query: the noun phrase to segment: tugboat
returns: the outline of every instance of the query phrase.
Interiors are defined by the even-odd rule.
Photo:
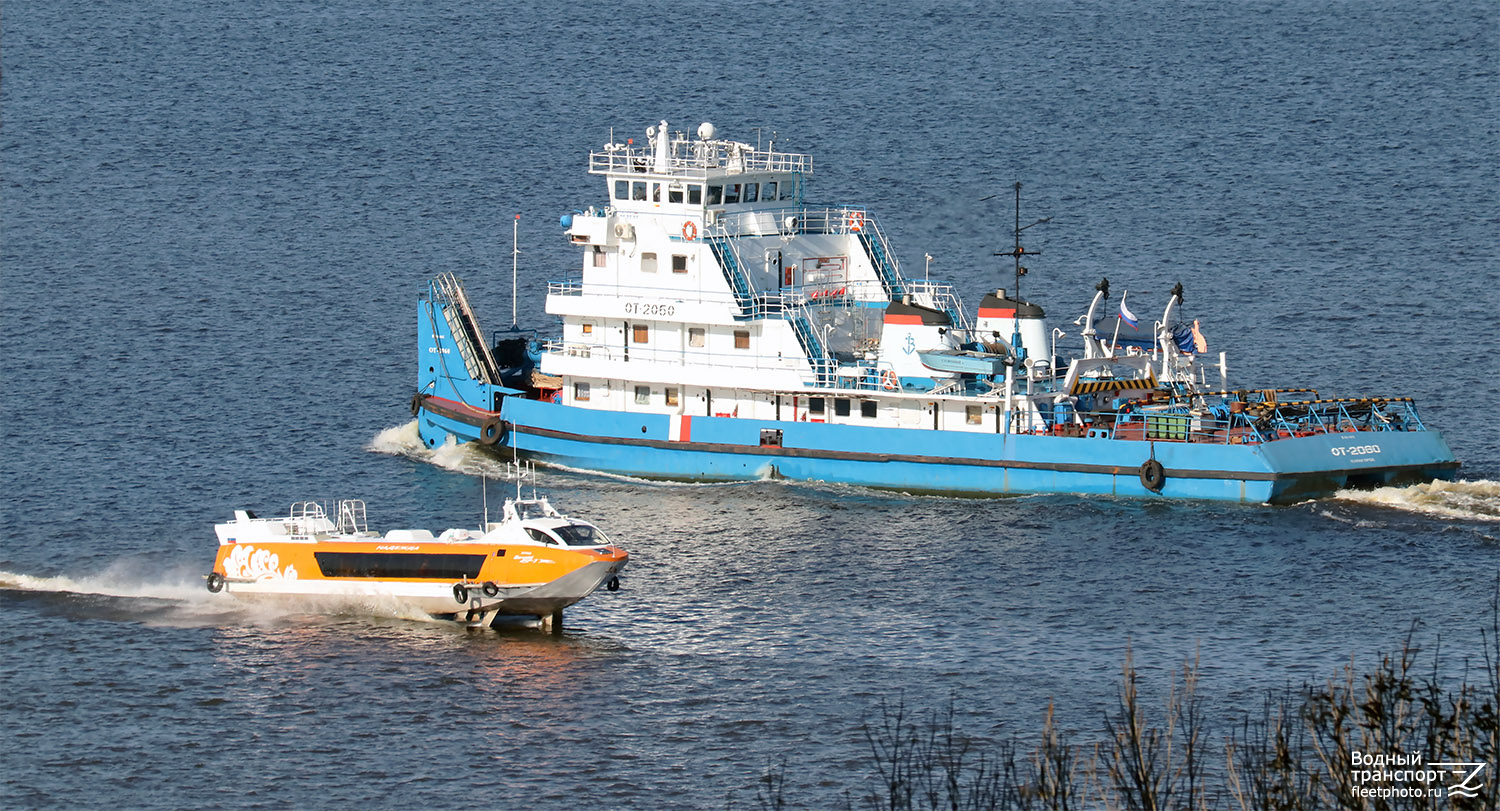
[[[1231,389],[1224,354],[1212,359],[1196,322],[1178,323],[1183,291],[1175,287],[1155,323],[1139,323],[1122,297],[1111,321],[1107,280],[1098,285],[1067,358],[1042,309],[1019,293],[1024,257],[1018,183],[1014,248],[1016,286],[986,294],[972,319],[950,284],[905,278],[878,219],[867,207],[807,203],[812,157],[718,138],[710,123],[690,137],[662,123],[647,130],[646,146],[609,142],[589,156],[589,172],[603,178],[609,201],[560,218],[567,239],[582,252],[581,266],[550,283],[545,309],[562,320],[559,334],[542,341],[512,331],[490,347],[459,279],[447,274],[433,280],[419,306],[419,386],[410,404],[425,446],[474,441],[523,456],[580,468],[651,478],[714,482],[769,477],[846,483],[911,492],[974,494],[1068,493],[1282,503],[1330,495],[1341,488],[1452,479],[1460,465],[1440,434],[1423,423],[1412,400],[1402,397],[1327,397],[1307,388]]]
[[[619,576],[629,556],[590,522],[562,515],[543,497],[505,501],[501,522],[487,522],[483,530],[449,529],[436,536],[426,529],[396,529],[382,535],[367,530],[365,504],[358,500],[338,500],[332,513],[320,502],[295,503],[285,517],[261,518],[246,510],[236,510],[233,521],[215,525],[220,547],[212,572],[207,575],[207,590],[247,598],[327,598],[345,600],[372,597],[393,600],[440,619],[457,621],[475,627],[498,623],[502,617],[536,617],[552,632],[561,633],[563,610],[603,587],[611,591],[619,590]]]

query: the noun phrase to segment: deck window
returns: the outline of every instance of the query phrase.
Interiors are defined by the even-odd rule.
[[[635,403],[638,405],[649,405],[651,391],[649,386],[637,386],[634,388],[635,396]]]
[[[745,183],[742,202],[747,203],[757,202],[758,198],[758,183]]]
[[[690,347],[703,347],[705,344],[705,329],[701,327],[691,327],[688,331],[688,342]]]
[[[835,398],[834,403],[834,410],[835,416],[846,417],[850,415],[851,411],[851,401],[847,398]]]
[[[675,387],[668,387],[664,389],[665,399],[665,404],[668,406],[677,406],[679,403],[679,389]]]
[[[643,201],[647,200],[647,183],[644,181],[636,181],[632,183],[632,200]]]
[[[777,182],[773,181],[769,181],[762,184],[762,199],[769,201],[777,199]]]
[[[687,188],[688,204],[693,205],[702,205],[702,186],[698,184],[689,184]]]
[[[687,256],[683,255],[672,255],[672,273],[683,274],[687,272]]]
[[[737,204],[740,200],[740,184],[730,184],[725,186],[724,191],[724,204],[728,205],[733,204]]]
[[[586,382],[574,382],[574,401],[588,401],[590,398],[590,384]]]
[[[644,344],[649,342],[649,326],[645,324],[632,324],[633,342],[639,344]]]
[[[661,184],[657,183],[652,183],[651,185],[652,201],[657,203],[661,202]]]
[[[684,190],[680,187],[669,187],[668,192],[668,202],[674,204],[681,204],[684,199]]]
[[[656,252],[643,252],[641,256],[641,271],[647,273],[656,273],[658,264]]]
[[[734,348],[748,350],[750,346],[750,334],[748,330],[734,330]]]
[[[602,268],[607,266],[606,259],[606,253],[602,247],[595,246],[593,250],[593,266],[597,268]]]
[[[966,424],[973,425],[977,425],[982,424],[983,407],[976,405],[968,405],[966,408]]]
[[[723,186],[718,185],[708,185],[708,205],[718,205],[722,203]]]
[[[582,322],[582,334],[588,335],[593,334],[594,324],[590,322]]]
[[[861,403],[861,409],[862,417],[869,419],[874,419],[877,415],[878,403],[874,400],[863,400]]]
[[[398,578],[456,580],[477,578],[488,555],[478,554],[369,553],[340,552],[315,552],[314,555],[323,577],[358,578]]]
[[[614,183],[614,198],[620,200],[626,200],[629,196],[629,181],[623,180],[616,180]]]
[[[825,413],[825,398],[819,397],[814,397],[808,399],[808,410],[810,414],[814,414],[821,415]]]

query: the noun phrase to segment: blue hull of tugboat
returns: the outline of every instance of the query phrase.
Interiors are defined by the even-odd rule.
[[[1452,478],[1459,464],[1437,431],[1328,433],[1255,445],[1237,445],[976,433],[696,416],[674,438],[672,417],[579,408],[507,396],[498,415],[502,428],[494,444],[534,458],[573,467],[640,477],[689,481],[731,481],[773,477],[839,483],[911,492],[980,495],[1061,493],[1282,503],[1329,495],[1342,488]],[[418,424],[425,444],[440,444],[451,434],[460,442],[479,439],[479,427],[422,406]],[[1165,479],[1159,492],[1146,488],[1141,466],[1154,457],[1162,467]],[[762,445],[762,431],[780,431],[780,446]]]

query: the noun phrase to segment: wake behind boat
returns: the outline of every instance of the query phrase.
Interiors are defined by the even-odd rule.
[[[1158,320],[1137,319],[1122,294],[1112,319],[1108,281],[1100,283],[1074,335],[1048,326],[1043,308],[1021,297],[1023,234],[1018,183],[1014,248],[1015,286],[985,294],[972,317],[949,284],[906,278],[878,221],[865,206],[810,204],[806,199],[812,157],[718,138],[712,125],[703,124],[695,140],[662,124],[647,130],[647,146],[611,142],[589,156],[589,172],[603,177],[609,201],[562,217],[567,239],[582,251],[581,266],[550,284],[546,311],[562,318],[560,332],[544,342],[513,332],[490,347],[459,280],[448,274],[434,280],[419,307],[418,388],[411,404],[424,445],[472,441],[575,467],[646,477],[712,482],[774,476],[922,492],[985,494],[1061,492],[1275,503],[1327,496],[1341,489],[1452,479],[1460,465],[1440,434],[1423,423],[1412,400],[1397,396],[1330,397],[1307,388],[1230,387],[1225,353],[1212,358],[1197,323],[1181,319],[1182,286],[1172,290]]]
[[[332,516],[320,502],[298,502],[284,517],[260,518],[245,510],[236,510],[234,521],[215,525],[220,547],[212,572],[207,577],[208,591],[255,599],[332,598],[342,600],[373,597],[393,600],[438,618],[462,622],[472,626],[491,624],[506,616],[536,616],[555,632],[561,632],[562,611],[603,586],[612,591],[619,589],[619,576],[629,556],[591,523],[558,513],[545,498],[517,499],[505,501],[501,522],[489,522],[484,530],[449,529],[436,536],[426,529],[397,529],[381,534],[367,530],[364,502],[356,500],[338,501]]]

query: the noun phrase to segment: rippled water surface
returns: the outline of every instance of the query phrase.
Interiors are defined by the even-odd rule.
[[[1489,412],[1500,396],[1492,333],[1500,278],[1499,13],[1491,2],[1027,3],[710,4],[629,2],[608,8],[391,2],[271,3],[220,8],[175,0],[101,6],[67,1],[8,5],[0,42],[2,453],[0,457],[0,793],[7,807],[570,806],[753,807],[756,778],[784,757],[790,795],[813,807],[835,804],[869,774],[862,725],[886,698],[932,707],[953,699],[963,728],[980,735],[1031,734],[1052,698],[1064,723],[1087,740],[1113,696],[1127,646],[1150,687],[1196,650],[1212,715],[1222,724],[1269,688],[1316,678],[1397,645],[1413,620],[1459,662],[1475,652],[1500,560],[1500,435]],[[544,286],[580,261],[555,224],[558,214],[604,202],[603,184],[584,172],[587,150],[665,119],[686,130],[709,119],[726,135],[814,154],[813,201],[872,205],[908,271],[954,280],[971,298],[1004,282],[992,253],[1006,244],[1011,183],[1024,182],[1034,260],[1023,290],[1066,329],[1102,275],[1140,300],[1160,301],[1175,281],[1240,386],[1315,386],[1330,395],[1412,395],[1464,462],[1463,482],[1384,490],[1280,508],[1051,497],[943,500],[774,481],[687,487],[544,469],[540,485],[563,507],[598,522],[633,552],[625,589],[577,605],[561,638],[524,628],[473,633],[368,602],[273,610],[211,599],[201,585],[213,552],[211,524],[244,507],[272,513],[303,497],[364,497],[377,527],[477,524],[483,474],[502,463],[472,449],[418,450],[405,405],[414,381],[415,298],[434,272],[459,272],[491,325],[509,318],[510,221],[521,214],[521,322],[545,328]]]

